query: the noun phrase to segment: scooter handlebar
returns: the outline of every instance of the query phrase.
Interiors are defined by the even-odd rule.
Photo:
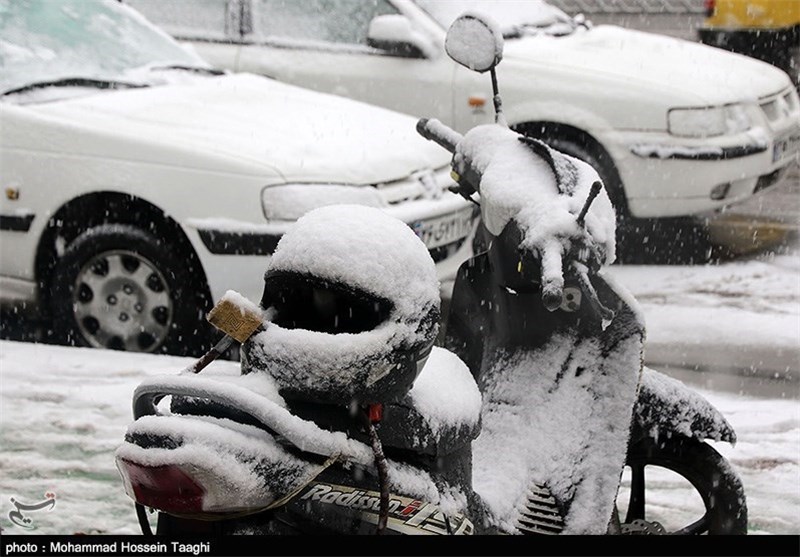
[[[418,133],[423,137],[436,143],[447,150],[451,153],[455,153],[456,145],[464,138],[461,134],[452,129],[437,119],[423,119],[418,120],[416,128]]]
[[[542,300],[546,308],[550,311],[554,311],[562,305],[564,281],[563,273],[564,255],[569,259],[574,259],[568,254],[562,254],[563,244],[563,239],[554,236],[541,251],[542,265]],[[417,132],[423,137],[436,143],[454,155],[459,143],[463,140],[464,136],[435,118],[427,119],[423,118],[418,120],[416,127]],[[455,191],[468,198],[477,191],[482,177],[468,163],[458,170],[460,175],[458,187]],[[584,220],[590,206],[601,190],[602,184],[598,181],[593,183],[588,197],[581,211],[577,217],[577,222],[580,227],[584,228]],[[592,299],[592,305],[601,315],[605,319],[612,313],[601,305],[597,299]],[[590,297],[596,297],[595,293],[590,293]],[[592,264],[581,260],[581,263]]]

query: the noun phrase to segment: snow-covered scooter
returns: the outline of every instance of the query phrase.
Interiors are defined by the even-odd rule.
[[[476,253],[457,273],[442,346],[436,345],[440,306],[433,262],[410,228],[376,208],[330,206],[309,212],[282,239],[266,272],[264,293],[259,307],[231,291],[217,306],[209,319],[242,345],[241,373],[232,374],[193,367],[174,377],[157,377],[140,384],[134,395],[134,419],[116,456],[127,494],[134,499],[143,533],[153,533],[147,510],[157,511],[156,535],[285,534],[745,534],[747,529],[746,499],[737,473],[706,440],[735,442],[734,430],[713,406],[679,382],[643,366],[644,322],[635,300],[602,272],[614,256],[615,213],[596,172],[590,166],[509,129],[503,118],[494,69],[502,58],[502,37],[493,21],[469,12],[455,21],[445,39],[448,55],[477,72],[492,72],[497,121],[460,134],[436,120],[420,120],[417,131],[453,152],[454,190],[480,205],[481,221]],[[662,467],[685,477],[702,500],[704,508],[697,520],[669,532],[646,512],[646,467]]]

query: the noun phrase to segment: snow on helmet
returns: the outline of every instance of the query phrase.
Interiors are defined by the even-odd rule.
[[[355,205],[334,205],[313,210],[301,217],[281,239],[265,273],[265,285],[261,303],[267,316],[265,330],[246,343],[242,352],[242,372],[265,371],[274,377],[283,396],[287,398],[329,403],[376,403],[397,400],[408,392],[429,354],[438,331],[440,311],[439,284],[434,263],[426,247],[408,225],[377,208]]]

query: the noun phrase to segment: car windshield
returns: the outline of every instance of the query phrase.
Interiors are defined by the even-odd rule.
[[[542,0],[509,1],[485,0],[416,0],[416,3],[446,29],[459,16],[467,11],[485,13],[499,24],[505,38],[517,38],[522,36],[535,34],[564,35],[572,33],[579,27],[579,23],[564,12]]]
[[[205,62],[183,48],[170,37],[152,25],[136,11],[113,0],[0,0],[0,93],[67,86],[90,90],[147,85],[157,82],[147,75],[154,68],[206,68]]]

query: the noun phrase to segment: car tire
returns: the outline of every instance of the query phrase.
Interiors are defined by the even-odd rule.
[[[131,225],[119,224],[103,224],[82,232],[66,248],[56,266],[51,285],[53,321],[56,342],[63,344],[130,351],[184,355],[198,352],[198,347],[207,343],[207,326],[203,318],[203,309],[198,306],[191,276],[165,241]]]

